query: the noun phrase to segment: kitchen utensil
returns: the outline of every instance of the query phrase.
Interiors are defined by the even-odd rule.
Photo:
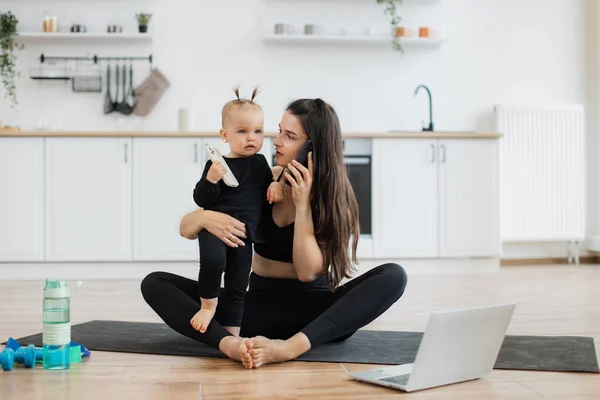
[[[104,108],[104,113],[107,114],[111,113],[114,111],[113,102],[111,95],[110,84],[111,86],[110,79],[110,65],[107,65],[107,88],[105,97]]]
[[[129,88],[127,92],[127,100],[126,98],[127,104],[131,107],[132,111],[137,102],[136,97],[135,89],[133,87],[133,67],[131,63],[130,62],[129,69]]]
[[[115,96],[113,103],[113,110],[118,112],[119,110],[119,97],[120,77],[119,66],[115,65],[116,85],[115,84],[116,89]]]
[[[131,106],[127,103],[127,69],[125,65],[123,65],[122,68],[123,82],[122,80],[123,85],[122,86],[123,97],[121,101],[118,106],[118,110],[121,114],[125,115],[129,115],[131,114],[133,110]]]

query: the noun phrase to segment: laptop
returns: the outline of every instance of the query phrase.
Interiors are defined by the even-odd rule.
[[[431,314],[417,353],[414,363],[374,369],[348,374],[352,379],[410,392],[481,378],[490,373],[494,366],[516,305],[511,303],[437,312]]]

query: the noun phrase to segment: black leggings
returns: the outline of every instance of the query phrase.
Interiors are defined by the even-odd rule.
[[[301,331],[306,335],[313,348],[324,343],[343,340],[351,336],[359,329],[377,318],[403,295],[407,282],[406,271],[398,264],[388,263],[375,268],[337,288],[334,293],[328,290],[326,278],[322,276],[312,282],[304,283],[295,279],[264,278],[252,273],[246,298],[240,336],[249,337],[260,335],[273,339],[286,339]],[[141,290],[144,298],[151,308],[174,330],[190,338],[217,348],[223,338],[230,335],[223,327],[222,317],[225,312],[219,300],[216,313],[206,332],[202,334],[190,326],[190,320],[198,310],[197,283],[193,280],[165,272],[153,272],[144,278],[141,284]]]
[[[218,238],[206,230],[202,230],[198,236],[200,263],[197,296],[207,299],[218,298],[218,302],[222,308],[220,323],[226,326],[241,326],[245,294],[247,289],[252,260],[252,244],[246,240],[245,245],[235,248],[226,245]],[[224,288],[221,289],[221,277],[224,272]]]

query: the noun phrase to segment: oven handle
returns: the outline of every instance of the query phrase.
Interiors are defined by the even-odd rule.
[[[370,164],[371,161],[369,157],[344,157],[344,164],[349,165],[365,165]]]

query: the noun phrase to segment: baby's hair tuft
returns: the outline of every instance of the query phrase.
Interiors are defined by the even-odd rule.
[[[235,94],[238,101],[242,99],[240,99],[239,91],[240,87],[238,86],[233,89],[233,90]]]
[[[253,89],[252,96],[250,100],[246,99],[240,97],[240,87],[238,86],[233,89],[236,99],[230,101],[225,104],[222,110],[222,124],[224,127],[226,116],[234,106],[240,107],[245,106],[252,106],[261,109],[260,105],[254,102],[254,100],[260,91],[259,87],[257,86]]]
[[[257,86],[255,86],[254,91],[253,89],[251,100],[249,101],[254,102],[255,97],[257,96],[260,91],[259,87]]]

